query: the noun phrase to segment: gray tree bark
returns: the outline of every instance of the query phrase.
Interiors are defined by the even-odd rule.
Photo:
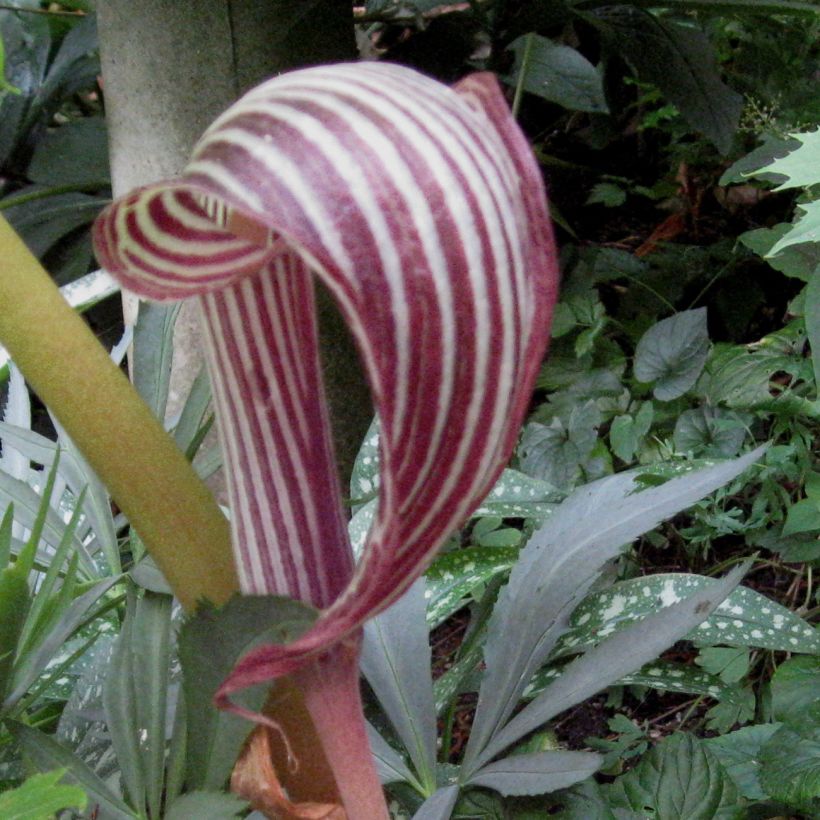
[[[282,71],[307,65],[353,59],[355,52],[351,5],[334,0],[100,0],[97,9],[114,195],[122,194],[135,187],[180,173],[196,140],[214,118],[252,86]],[[352,341],[328,296],[322,292],[319,297],[322,356],[341,473],[348,475],[371,414],[369,397]],[[175,356],[169,399],[169,415],[178,411],[202,362],[197,325],[190,309],[183,306],[175,332]],[[136,320],[136,301],[124,306],[127,324]]]

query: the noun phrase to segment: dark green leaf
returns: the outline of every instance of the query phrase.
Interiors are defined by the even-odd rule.
[[[745,815],[738,801],[737,789],[715,756],[703,742],[689,734],[679,733],[665,739],[640,761],[639,765],[605,789],[612,808],[632,810],[643,816],[647,813],[657,820],[738,820]]]
[[[693,128],[703,133],[724,154],[729,153],[743,106],[743,98],[721,81],[713,47],[703,32],[693,26],[686,26],[664,21],[647,11],[624,5],[596,10],[596,15],[611,49],[615,50],[635,68],[640,79],[658,86],[669,101],[675,105]]]
[[[164,419],[169,387],[173,349],[173,332],[180,305],[169,306],[147,302],[141,304],[137,323],[134,334],[134,384],[140,395],[159,419]]]
[[[512,75],[505,81],[516,87],[520,81],[525,90],[571,110],[591,112],[604,112],[608,110],[603,91],[602,76],[595,67],[579,52],[565,45],[561,45],[537,34],[531,33],[518,38],[508,47],[515,53],[515,65]]]
[[[799,731],[787,726],[781,727],[762,747],[760,753],[760,782],[765,792],[771,797],[797,807],[814,818],[820,815],[820,724],[808,722]]]
[[[46,186],[58,186],[73,185],[82,186],[97,185],[104,188],[110,178],[108,156],[107,133],[104,119],[99,117],[88,117],[67,123],[47,133],[36,145],[27,173],[28,178],[34,183]]]
[[[820,719],[820,657],[793,657],[780,665],[772,678],[772,711],[775,719],[796,727],[803,726],[811,713],[817,713]]]
[[[186,621],[179,635],[179,652],[183,673],[188,733],[188,786],[197,789],[218,790],[223,788],[251,726],[247,721],[234,715],[217,711],[212,702],[215,692],[228,675],[240,657],[254,647],[264,643],[286,643],[295,639],[315,621],[316,611],[304,604],[277,596],[244,596],[236,595],[220,611],[207,602],[200,605],[195,615]],[[267,694],[265,687],[258,687],[242,694],[241,704],[247,708],[259,711]]]
[[[766,797],[759,780],[760,762],[760,752],[763,745],[780,727],[779,723],[745,727],[731,733],[707,739],[704,743],[718,759],[734,782],[743,797],[750,800],[759,800]]]
[[[519,554],[516,548],[493,548],[471,547],[446,553],[435,559],[426,575],[427,584],[426,595],[428,601],[427,616],[428,625],[433,628],[441,623],[463,605],[464,599],[477,589],[499,574],[508,571],[514,564]]]
[[[700,308],[676,314],[655,324],[642,336],[635,350],[634,375],[639,381],[654,383],[653,393],[658,400],[668,401],[683,395],[694,385],[707,359],[710,346],[706,321],[706,308]]]
[[[746,436],[746,426],[738,414],[721,408],[704,405],[700,407],[684,411],[678,418],[674,431],[674,441],[677,452],[717,458],[733,457],[740,451]]]

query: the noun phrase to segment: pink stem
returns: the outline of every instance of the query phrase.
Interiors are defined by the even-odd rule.
[[[361,638],[360,634],[347,639],[295,674],[294,678],[304,694],[305,702],[323,746],[326,757],[334,774],[338,791],[349,820],[387,820],[389,816],[383,790],[377,774],[366,730],[359,685],[359,658]]]

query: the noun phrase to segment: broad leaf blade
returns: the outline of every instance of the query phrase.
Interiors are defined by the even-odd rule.
[[[634,374],[639,381],[654,383],[653,394],[659,400],[668,401],[683,395],[695,384],[707,359],[710,347],[706,322],[706,307],[684,311],[662,320],[650,328],[638,342],[635,353]]]
[[[705,744],[690,734],[680,733],[666,739],[642,759],[637,768],[622,776],[613,784],[605,788],[613,808],[631,810],[643,816],[647,813],[660,820],[738,820],[746,814],[739,802],[736,788],[718,761]]]
[[[584,596],[604,564],[618,553],[622,546],[737,476],[761,456],[763,448],[738,459],[720,464],[670,480],[666,484],[636,493],[636,471],[607,477],[577,490],[560,505],[544,527],[535,533],[524,549],[495,608],[485,649],[486,672],[479,696],[479,703],[466,754],[467,762],[475,757],[512,712],[535,671],[542,665],[567,625],[571,612]],[[574,584],[567,584],[567,578],[575,578]]]

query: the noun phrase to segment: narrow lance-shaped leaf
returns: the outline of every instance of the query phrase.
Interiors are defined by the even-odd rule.
[[[314,68],[280,76],[248,93],[205,132],[180,180],[147,187],[115,203],[96,224],[95,239],[100,261],[128,287],[159,301],[195,295],[203,311],[214,397],[228,470],[235,552],[243,591],[292,595],[324,610],[314,626],[292,645],[260,647],[243,660],[218,695],[223,703],[237,690],[294,670],[394,601],[422,571],[441,542],[488,492],[512,449],[544,348],[558,277],[540,172],[491,74],[472,75],[451,90],[404,67],[362,63]],[[346,532],[326,410],[322,401],[311,275],[317,274],[335,297],[359,347],[381,425],[379,506],[362,557],[355,567]]]

